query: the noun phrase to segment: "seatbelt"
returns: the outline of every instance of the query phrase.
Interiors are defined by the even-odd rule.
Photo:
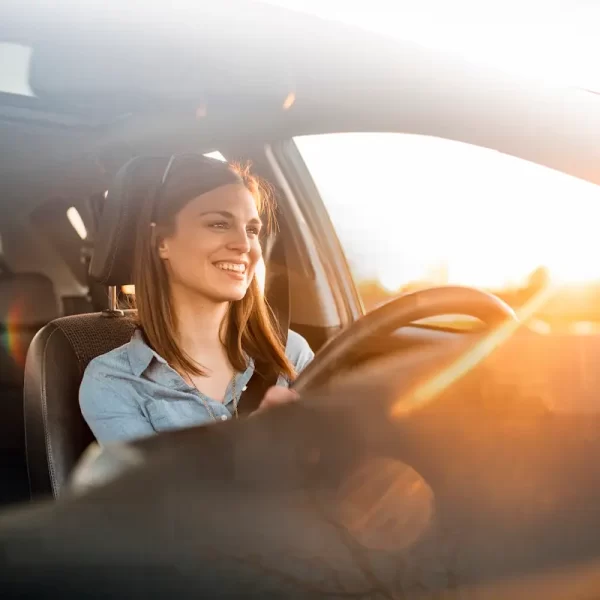
[[[241,416],[247,416],[256,410],[259,406],[267,390],[271,387],[276,384],[277,378],[277,374],[271,371],[273,370],[264,364],[260,365],[255,360],[255,371],[247,385],[245,391],[241,394],[237,412]],[[266,373],[265,368],[269,370]]]
[[[273,247],[269,262],[273,262],[284,269],[270,280],[266,294],[268,299],[272,299],[272,308],[280,328],[280,336],[285,347],[287,340],[290,323],[290,291],[288,269],[286,257],[284,240],[281,229],[278,238]],[[278,373],[274,372],[271,366],[262,361],[259,357],[255,357],[255,371],[240,398],[238,413],[243,416],[249,414],[257,409],[267,390],[276,384],[278,377]]]

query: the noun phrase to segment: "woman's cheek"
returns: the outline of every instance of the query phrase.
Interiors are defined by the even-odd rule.
[[[208,255],[217,250],[223,245],[222,236],[217,235],[214,231],[206,231],[196,232],[196,233],[190,243],[189,248],[190,253],[192,253],[197,257],[204,255]]]

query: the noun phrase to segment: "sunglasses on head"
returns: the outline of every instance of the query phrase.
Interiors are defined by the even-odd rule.
[[[156,211],[162,198],[163,192],[169,179],[173,172],[175,163],[179,161],[183,158],[193,159],[212,165],[220,164],[224,165],[228,164],[213,158],[208,158],[201,154],[193,153],[182,153],[178,154],[172,154],[169,159],[164,170],[159,184],[156,189],[153,204],[153,213],[151,221],[152,226],[156,226]]]

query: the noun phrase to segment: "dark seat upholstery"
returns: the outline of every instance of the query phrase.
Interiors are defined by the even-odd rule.
[[[0,277],[0,503],[7,503],[22,500],[29,495],[25,457],[25,449],[23,415],[23,386],[26,354],[29,346],[37,331],[59,315],[57,299],[52,282],[44,275],[32,273],[5,274]]]
[[[66,317],[55,320],[42,329],[36,337],[28,353],[25,377],[25,424],[29,478],[32,495],[37,497],[51,494],[57,496],[73,467],[85,449],[94,439],[79,410],[78,392],[84,370],[92,359],[128,342],[135,327],[130,315],[120,318],[105,317],[101,312]]]
[[[58,496],[76,462],[93,438],[81,414],[78,393],[84,370],[92,359],[128,342],[134,330],[132,314],[119,315],[104,313],[92,313],[61,318],[50,323],[38,333],[31,344],[27,357],[24,393],[27,460],[32,496],[37,497],[51,495]],[[90,266],[90,277],[98,283],[107,286],[118,286],[131,283],[131,265],[137,217],[141,203],[148,194],[153,193],[161,178],[169,157],[139,157],[133,159],[120,169],[109,189],[98,225],[94,252]]]

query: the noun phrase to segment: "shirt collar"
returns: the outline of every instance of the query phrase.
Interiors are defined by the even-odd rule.
[[[133,375],[137,377],[141,376],[146,370],[154,359],[166,365],[166,361],[149,346],[145,341],[142,333],[140,329],[136,329],[129,343],[127,348],[129,360]]]
[[[154,359],[168,367],[167,361],[151,348],[146,342],[140,329],[136,329],[129,343],[127,348],[130,365],[134,376],[139,377],[146,371]],[[254,360],[245,353],[244,354],[247,364],[247,368],[246,372],[252,373],[255,367]],[[244,386],[247,382],[247,381],[244,382]]]

